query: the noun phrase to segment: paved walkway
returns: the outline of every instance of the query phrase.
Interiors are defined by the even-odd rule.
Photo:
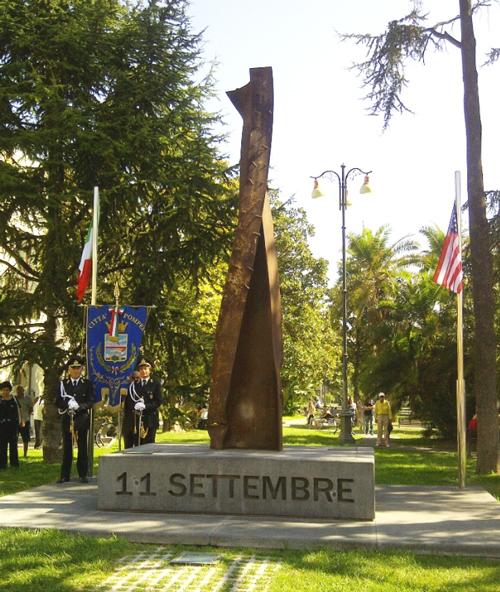
[[[474,487],[463,489],[442,487],[376,486],[376,517],[374,521],[335,521],[265,517],[109,512],[97,511],[97,478],[92,478],[88,484],[82,485],[75,480],[64,484],[52,484],[0,498],[0,527],[49,528],[98,536],[118,535],[132,541],[159,544],[207,545],[225,547],[280,548],[309,549],[321,547],[356,546],[380,549],[390,547],[409,549],[417,552],[455,554],[500,558],[500,503],[482,488]]]

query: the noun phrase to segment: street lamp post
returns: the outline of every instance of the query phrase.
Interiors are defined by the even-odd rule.
[[[351,413],[348,407],[347,352],[347,298],[346,275],[346,233],[345,212],[348,205],[347,197],[348,193],[347,188],[347,182],[350,175],[365,174],[365,179],[359,193],[365,194],[370,193],[371,189],[369,185],[369,175],[371,171],[366,172],[356,167],[351,169],[346,173],[344,164],[342,164],[340,176],[336,171],[328,170],[315,177],[310,177],[314,179],[314,189],[312,193],[312,198],[317,198],[325,196],[319,187],[318,180],[326,175],[332,180],[334,175],[337,178],[339,186],[339,208],[342,213],[342,277],[343,299],[343,310],[342,343],[343,347],[342,374],[343,384],[341,421],[339,441],[342,444],[353,444],[354,440],[351,427]]]

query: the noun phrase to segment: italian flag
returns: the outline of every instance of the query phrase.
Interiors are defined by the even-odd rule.
[[[79,304],[81,302],[89,283],[92,269],[92,256],[93,234],[93,222],[92,220],[88,231],[79,266],[79,275],[77,281],[78,285],[76,295]]]

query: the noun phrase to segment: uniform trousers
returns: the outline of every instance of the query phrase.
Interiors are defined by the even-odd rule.
[[[129,432],[123,434],[124,442],[124,447],[125,449],[133,447],[139,445],[139,434],[132,431],[127,431]],[[142,445],[155,442],[157,428],[147,428],[147,433],[145,438],[140,438],[140,445]]]
[[[77,448],[77,469],[79,477],[83,478],[87,476],[88,468],[88,428],[76,432]],[[73,458],[73,438],[70,430],[63,429],[62,438],[63,436],[63,458],[61,468],[61,477],[64,479],[70,479],[71,469]]]

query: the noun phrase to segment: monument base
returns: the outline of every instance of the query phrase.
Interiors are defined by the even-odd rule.
[[[285,516],[330,519],[356,519],[373,520],[375,516],[374,473],[374,454],[373,449],[301,447],[287,447],[281,452],[255,450],[212,450],[206,445],[185,445],[150,444],[100,457],[98,480],[98,510],[140,511],[147,512]]]

